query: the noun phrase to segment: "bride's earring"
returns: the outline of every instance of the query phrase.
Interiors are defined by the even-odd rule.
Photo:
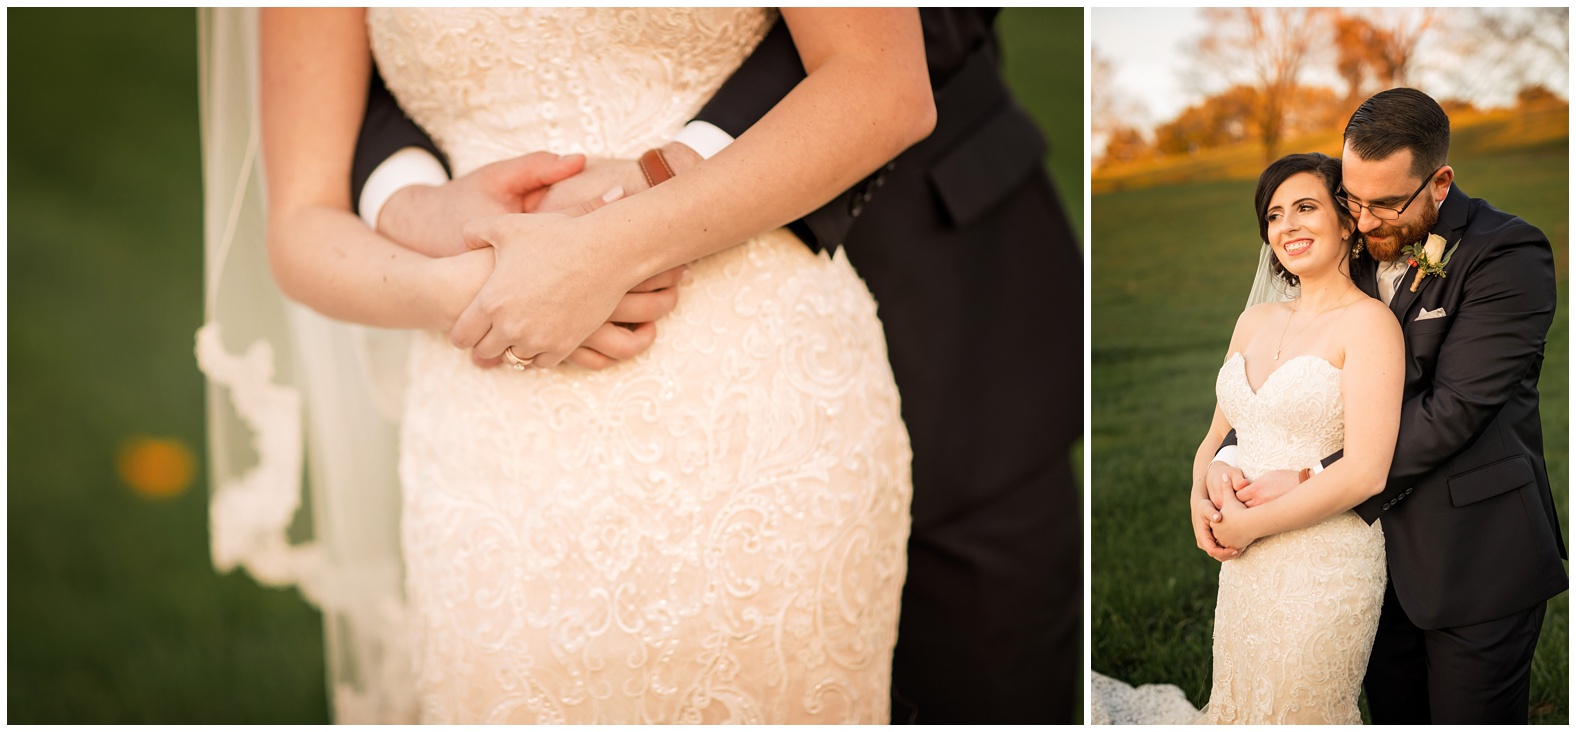
[[[1353,235],[1352,240],[1352,244],[1350,252],[1352,258],[1355,258],[1361,254],[1363,250],[1363,241],[1362,237]]]

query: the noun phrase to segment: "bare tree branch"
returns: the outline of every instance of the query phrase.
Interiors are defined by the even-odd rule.
[[[1285,130],[1286,104],[1297,88],[1305,66],[1316,56],[1321,56],[1327,51],[1328,27],[1333,11],[1319,8],[1209,8],[1202,11],[1211,28],[1194,46],[1197,62],[1205,72],[1226,82],[1226,86],[1247,86],[1258,92],[1253,121],[1267,161],[1277,158]]]

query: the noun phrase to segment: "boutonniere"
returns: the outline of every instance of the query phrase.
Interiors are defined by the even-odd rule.
[[[1417,271],[1409,291],[1417,292],[1425,276],[1437,276],[1443,279],[1446,275],[1445,266],[1459,246],[1460,240],[1446,252],[1444,238],[1436,234],[1430,234],[1425,242],[1411,245],[1403,248],[1402,253],[1407,256],[1409,265],[1416,267]]]

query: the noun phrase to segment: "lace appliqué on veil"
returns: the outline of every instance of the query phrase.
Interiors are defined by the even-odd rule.
[[[196,353],[200,367],[211,382],[228,388],[237,414],[255,432],[258,464],[232,480],[222,482],[211,498],[210,515],[213,562],[220,571],[229,571],[243,562],[250,573],[263,584],[288,585],[318,574],[319,560],[313,547],[289,545],[285,534],[301,503],[300,481],[303,448],[300,395],[294,389],[274,384],[274,353],[270,342],[255,341],[242,356],[231,355],[223,346],[219,325],[211,322],[198,331]]]

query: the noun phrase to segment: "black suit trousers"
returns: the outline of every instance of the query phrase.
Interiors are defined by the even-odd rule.
[[[1373,724],[1527,724],[1532,660],[1546,610],[1546,602],[1502,618],[1463,627],[1422,630],[1412,623],[1399,603],[1393,585],[1387,584],[1379,628],[1364,684]]]
[[[845,251],[877,300],[914,453],[914,498],[908,572],[893,663],[893,722],[1062,724],[1076,719],[1082,658],[1082,526],[1078,480],[1069,465],[1069,450],[1081,430],[1082,369],[1081,260],[1053,186],[1042,171],[1027,176],[1006,197],[959,228],[936,206],[914,205],[934,197],[925,166],[903,159],[850,231]]]

